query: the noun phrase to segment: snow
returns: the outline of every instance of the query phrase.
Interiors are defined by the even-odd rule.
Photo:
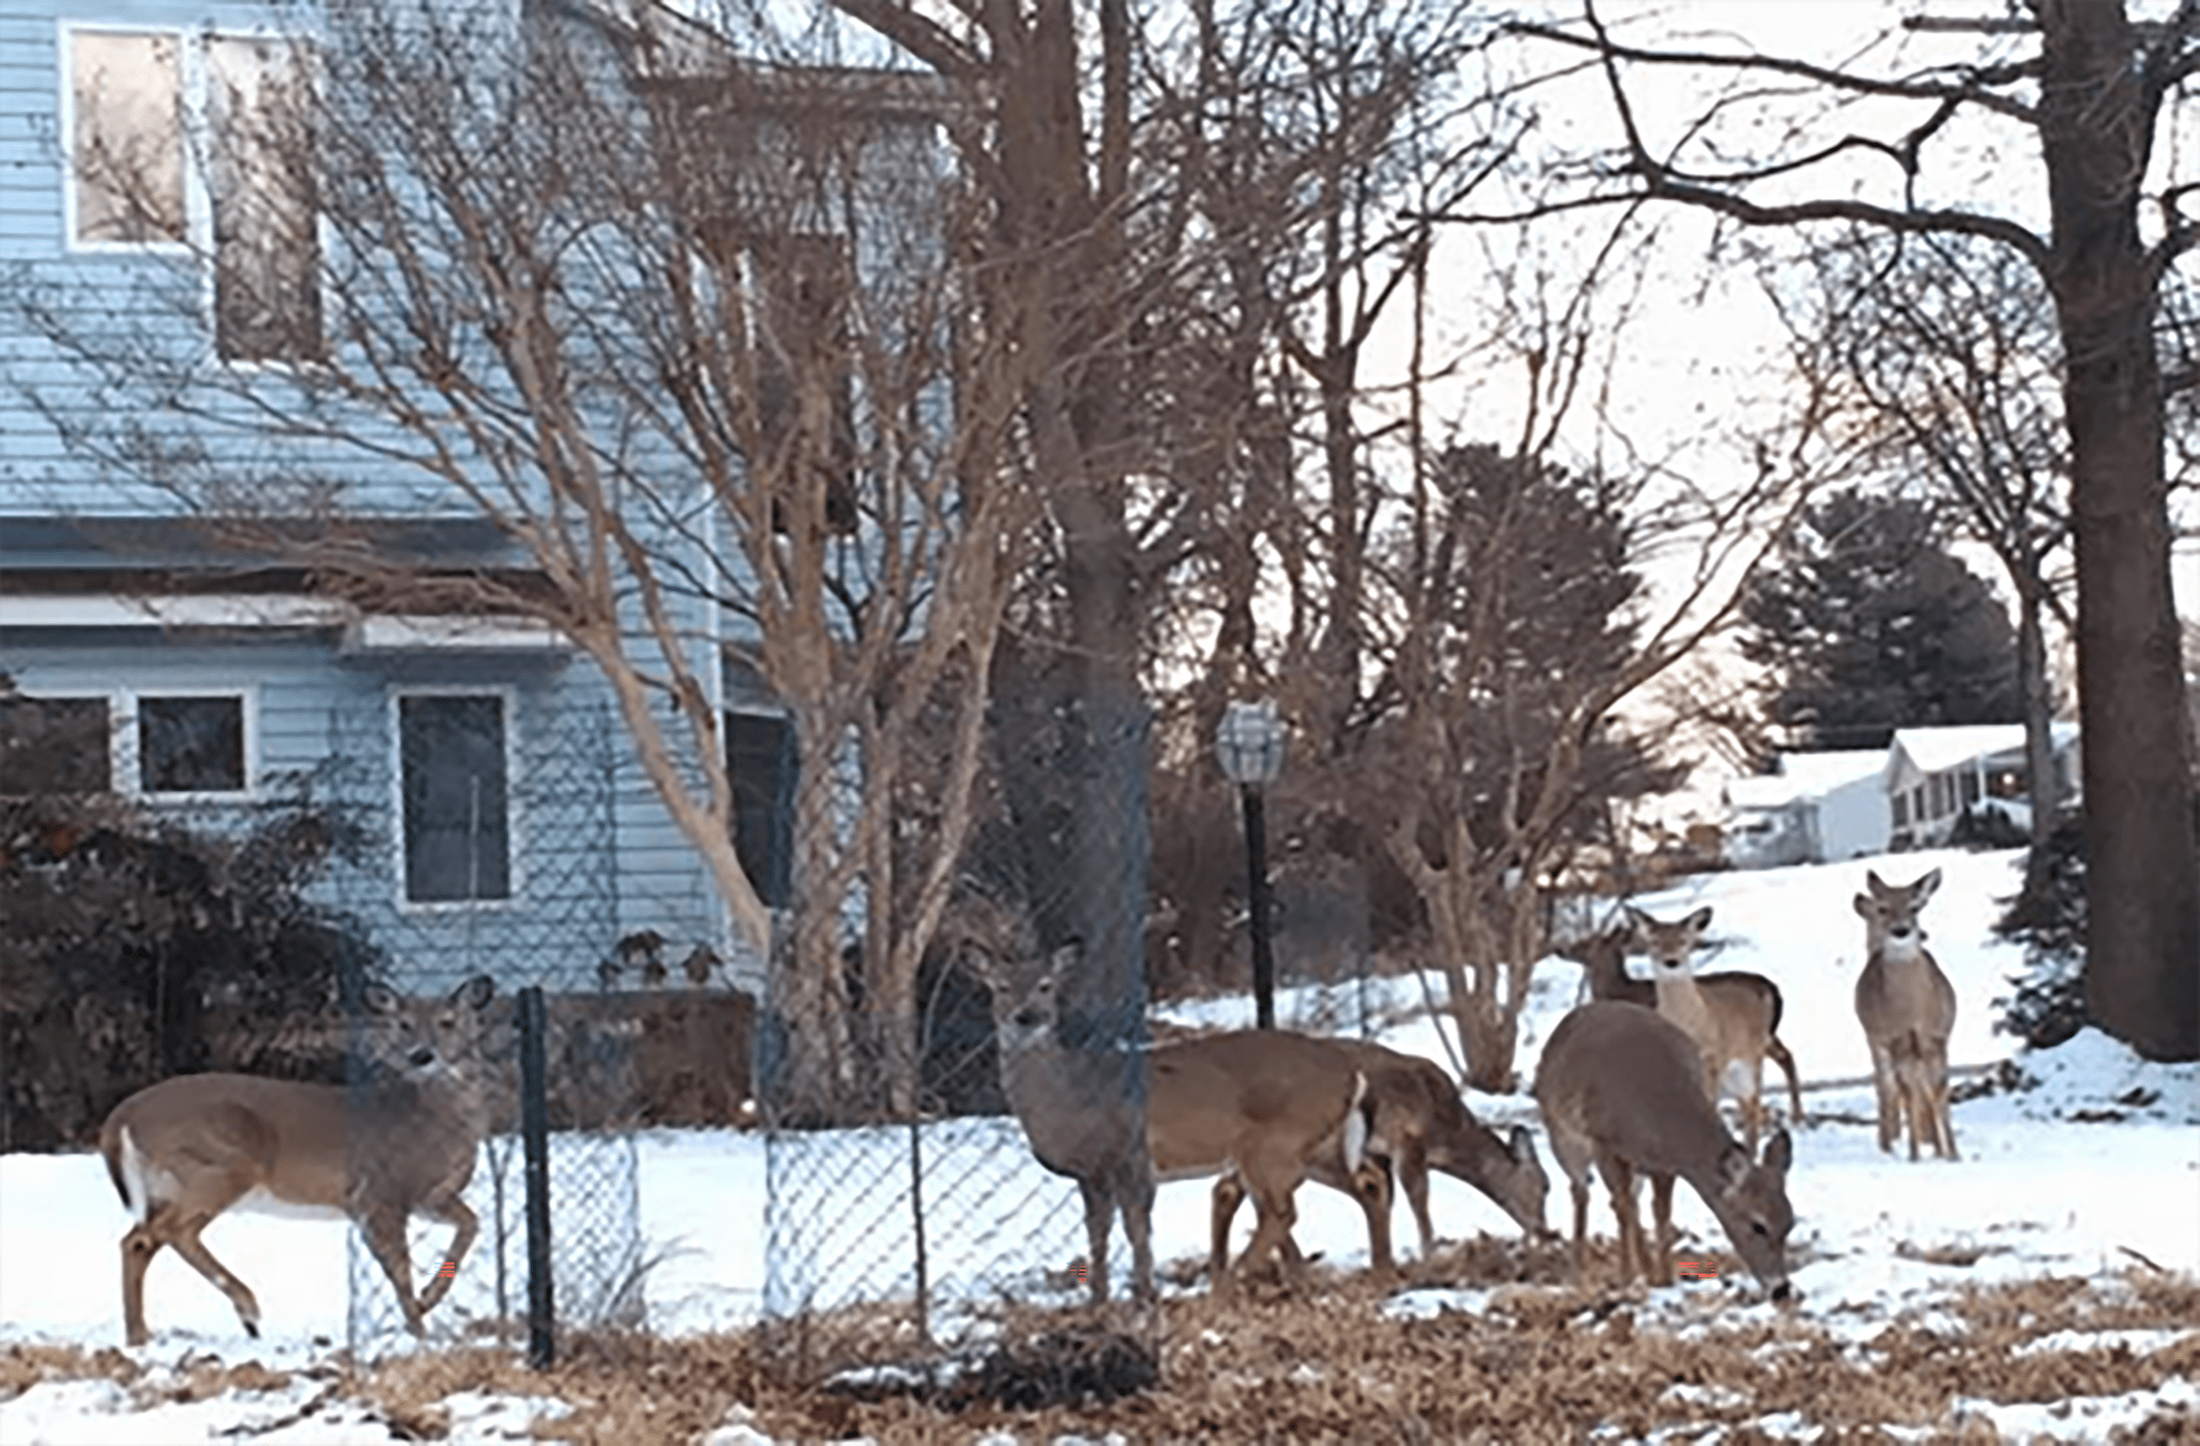
[[[2137,1255],[2167,1270],[2200,1273],[2200,1067],[2149,1064],[2095,1031],[2036,1055],[1993,1031],[1994,1005],[2023,961],[1988,928],[2017,881],[2021,854],[1941,852],[1702,877],[1636,903],[1661,918],[1712,905],[1713,968],[1753,969],[1778,981],[1787,1003],[1780,1031],[1812,1088],[1789,1189],[1799,1214],[1790,1252],[1803,1312],[1846,1350],[1868,1359],[1889,1322],[1956,1334],[1967,1327],[1942,1305],[1961,1286],[2053,1274],[2110,1278]],[[336,1395],[333,1355],[345,1332],[346,1246],[341,1225],[236,1214],[215,1222],[205,1238],[259,1293],[267,1338],[247,1339],[225,1299],[168,1252],[153,1266],[146,1291],[155,1342],[124,1354],[151,1372],[129,1387],[101,1380],[46,1380],[0,1403],[0,1441],[74,1443],[219,1440],[383,1442],[405,1437],[370,1408]],[[1850,1002],[1865,933],[1850,904],[1869,866],[1899,884],[1938,866],[1945,881],[1924,916],[1935,954],[1961,1000],[1952,1058],[1971,1067],[2011,1060],[2034,1087],[1959,1101],[1953,1114],[1961,1161],[1884,1156],[1876,1147],[1867,1053]],[[639,1144],[651,1325],[667,1335],[736,1328],[757,1318],[765,1298],[765,1143],[735,1131],[651,1132]],[[114,1347],[121,1338],[116,1248],[127,1221],[96,1155],[0,1156],[0,1344]],[[1021,1229],[1066,1263],[1077,1250],[1073,1187],[1028,1165],[1007,1121],[948,1121],[926,1146],[992,1148],[1007,1179],[989,1193],[999,1217],[947,1231],[941,1254]],[[2094,1439],[2194,1393],[2181,1379],[2163,1391],[2029,1406],[1963,1401],[1959,1413],[2018,1438]],[[1725,1277],[1651,1292],[1660,1320],[1678,1333],[1773,1313],[1748,1279]],[[1357,1206],[1339,1193],[1311,1187],[1300,1194],[1299,1242],[1333,1263],[1365,1263],[1365,1232]],[[565,1409],[555,1401],[461,1394],[442,1401],[454,1441],[524,1440],[531,1418]],[[1154,1224],[1162,1261],[1205,1254],[1206,1184],[1163,1185]],[[1578,993],[1578,969],[1546,960],[1521,1028],[1519,1080],[1531,1080],[1541,1043]],[[1382,981],[1375,991],[1395,1022],[1380,1037],[1397,1047],[1448,1060],[1416,979]],[[1431,1202],[1444,1236],[1514,1231],[1494,1204],[1440,1175]],[[1401,1318],[1502,1313],[1508,1288],[1400,1291],[1387,1308]],[[159,1389],[206,1361],[263,1364],[282,1385],[207,1394]],[[2030,1348],[2152,1352],[2191,1332],[2076,1332]],[[1179,1022],[1250,1023],[1248,1003],[1232,999],[1173,1005],[1156,1013]],[[905,1131],[838,1132],[819,1145],[857,1153],[906,1149]],[[1724,1243],[1706,1208],[1685,1188],[1676,1194],[1677,1224],[1699,1242]],[[1472,1095],[1486,1123],[1528,1122],[1541,1135],[1529,1098]],[[709,1438],[728,1446],[767,1440],[749,1419],[732,1417]],[[1749,1424],[1766,1436],[1810,1439],[1809,1422],[1767,1415]],[[887,1234],[848,1254],[891,1260],[906,1244]],[[1562,1179],[1550,1204],[1554,1224],[1567,1213]],[[441,1246],[441,1230],[422,1234],[419,1259]],[[1785,1082],[1766,1081],[1784,1113]]]

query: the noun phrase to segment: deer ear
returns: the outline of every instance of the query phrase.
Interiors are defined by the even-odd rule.
[[[1853,908],[1858,915],[1868,921],[1873,920],[1876,916],[1876,908],[1873,899],[1864,894],[1857,894],[1853,900]]]
[[[1787,1130],[1781,1128],[1775,1130],[1764,1151],[1763,1164],[1765,1168],[1782,1175],[1786,1175],[1792,1160],[1792,1140]]]
[[[1055,949],[1049,957],[1048,974],[1052,977],[1059,978],[1068,974],[1081,960],[1084,948],[1082,938],[1071,938]]]
[[[1713,916],[1712,906],[1706,905],[1693,912],[1685,922],[1691,929],[1700,931],[1708,926]]]
[[[1724,1185],[1728,1190],[1738,1187],[1746,1180],[1754,1165],[1747,1151],[1740,1146],[1730,1142],[1721,1153],[1718,1166],[1719,1172]]]
[[[1883,897],[1890,891],[1888,885],[1872,870],[1868,870],[1866,881],[1867,889],[1874,898]]]
[[[459,986],[452,994],[452,1001],[476,1010],[486,1007],[495,992],[495,983],[492,977],[484,973],[475,976]]]
[[[1933,894],[1942,882],[1941,870],[1937,866],[1911,886],[1916,892],[1916,904],[1921,907]]]

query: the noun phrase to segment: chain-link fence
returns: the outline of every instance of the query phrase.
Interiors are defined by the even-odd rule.
[[[378,1349],[409,1323],[395,1261],[425,1265],[422,1301],[451,1297],[435,1313],[437,1331],[516,1339],[527,1317],[528,1271],[513,995],[530,984],[545,990],[549,1018],[551,1263],[561,1328],[639,1323],[643,1311],[638,1162],[631,1129],[643,1113],[637,1050],[646,1021],[634,995],[607,993],[611,966],[662,949],[662,936],[621,940],[618,890],[623,738],[608,710],[572,704],[525,706],[511,692],[426,688],[397,693],[390,712],[341,712],[330,718],[331,800],[360,834],[354,862],[332,878],[332,894],[375,943],[394,999],[353,990],[345,1003],[355,1026],[352,1123],[356,1181],[398,1226],[368,1210],[351,1237],[349,1335],[355,1351]],[[412,1056],[389,1059],[392,1038],[411,1043]],[[469,1218],[479,1233],[460,1257]]]
[[[833,987],[815,988],[821,952],[799,936],[785,939],[761,1027],[758,1090],[768,1128],[767,1339],[787,1367],[810,1376],[887,1363],[933,1380],[971,1367],[970,1353],[1004,1336],[1021,1308],[1082,1304],[1103,1272],[1117,1300],[1132,1293],[1133,1264],[1123,1212],[1148,1213],[1153,1189],[1145,1139],[1143,1071],[1147,741],[1142,713],[1103,717],[1086,708],[1011,703],[996,709],[995,769],[961,862],[962,881],[929,953],[904,979],[866,980],[860,950],[824,959]],[[1091,1257],[1079,1178],[1107,1194],[1116,1218],[1105,1261]],[[808,771],[797,797],[797,832],[845,804],[835,779]],[[1017,1023],[1018,1007],[1043,980],[1048,1016],[1036,1025]],[[1042,1139],[1054,1170],[1035,1159],[1032,1138]],[[1077,1098],[1059,1094],[1074,1077]]]

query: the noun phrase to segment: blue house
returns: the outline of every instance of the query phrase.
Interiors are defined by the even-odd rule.
[[[623,587],[615,620],[513,604],[563,592],[543,553],[514,542],[534,500],[500,516],[482,498],[546,485],[538,462],[435,396],[433,357],[448,346],[454,365],[508,343],[509,312],[439,290],[446,284],[432,256],[405,271],[383,235],[370,256],[368,207],[407,188],[362,191],[372,156],[344,112],[340,37],[294,28],[296,12],[237,0],[8,0],[0,5],[0,743],[30,720],[81,738],[64,776],[34,782],[112,794],[223,827],[276,800],[301,796],[342,807],[365,831],[370,847],[327,884],[377,942],[423,984],[486,970],[509,985],[551,979],[590,987],[623,964],[678,986],[682,958],[726,961],[711,987],[763,977],[751,940],[729,918],[710,869],[658,795],[628,726],[634,711],[677,709],[670,686],[637,702],[574,639],[590,626],[649,636],[677,638],[717,714],[732,772],[736,853],[767,909],[786,903],[795,764],[792,731],[726,598],[755,582],[706,519],[713,459],[693,428],[656,424],[641,395],[578,387],[578,467],[616,470],[620,536],[689,580],[681,590]],[[795,308],[789,336],[845,303],[852,257],[827,218],[772,230],[739,197],[768,169],[776,104],[767,85],[749,92],[745,124],[696,103],[698,136],[739,133],[751,153],[696,182],[728,196],[697,275],[758,280],[765,307]],[[480,4],[474,54],[528,56],[544,35],[585,35],[576,53],[627,82],[614,106],[688,105],[682,87],[731,53],[672,12],[636,4]],[[785,346],[740,381],[759,399],[737,418],[823,480],[775,500],[761,527],[779,547],[853,548],[832,440],[846,429],[851,388],[811,426],[787,422],[805,392],[802,358]],[[925,99],[890,78],[844,77],[835,90],[874,148],[933,143]],[[617,199],[613,127],[575,129],[571,215]],[[628,345],[619,263],[592,272],[593,299],[561,281],[556,303],[606,322],[598,345]],[[361,390],[394,365],[357,319],[419,306],[415,351],[380,397]],[[352,168],[331,177],[300,168],[282,148],[296,134]],[[461,138],[486,182],[503,153],[488,120]],[[340,7],[402,29],[407,7]],[[652,25],[647,66],[620,65]],[[634,620],[666,609],[668,631],[651,635]],[[0,746],[0,793],[35,785],[9,778]]]

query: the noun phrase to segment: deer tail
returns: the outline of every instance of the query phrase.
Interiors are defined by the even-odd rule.
[[[1371,1128],[1369,1116],[1373,1107],[1366,1101],[1367,1083],[1364,1073],[1356,1070],[1354,1074],[1354,1088],[1343,1125],[1343,1143],[1345,1168],[1348,1175],[1356,1173],[1365,1157],[1365,1151]]]

